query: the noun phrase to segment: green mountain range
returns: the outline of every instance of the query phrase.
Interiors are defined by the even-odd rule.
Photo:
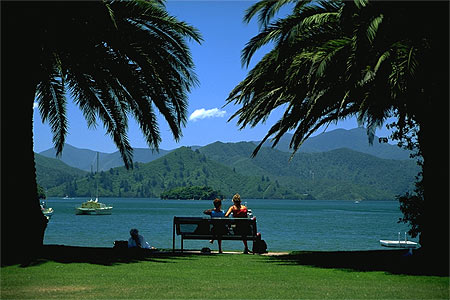
[[[248,142],[226,144],[217,142],[195,150],[184,147],[174,150],[164,156],[147,163],[135,163],[134,169],[128,170],[122,167],[113,168],[96,174],[90,173],[81,177],[74,176],[60,184],[49,184],[42,175],[42,171],[38,171],[38,182],[47,189],[47,196],[69,196],[91,197],[98,186],[100,197],[159,197],[162,192],[178,187],[195,186],[207,186],[219,191],[228,198],[238,191],[244,198],[297,199],[392,199],[397,195],[413,188],[414,178],[419,170],[413,160],[387,160],[347,149],[341,149],[320,153],[299,153],[289,162],[290,153],[264,147],[255,158],[249,158],[255,144]],[[36,162],[37,170],[42,165]],[[46,169],[47,175],[53,171]],[[67,173],[71,169],[67,166]]]
[[[351,130],[338,129],[322,133],[316,136],[308,138],[299,149],[298,152],[314,153],[321,152],[325,152],[342,148],[347,148],[356,151],[372,155],[381,158],[387,159],[406,160],[410,159],[410,151],[399,148],[398,146],[379,142],[379,137],[375,136],[374,140],[372,145],[369,145],[366,129],[362,127],[350,129]],[[286,133],[280,140],[275,149],[286,152],[291,152],[289,145],[293,134]],[[263,144],[267,147],[272,147],[270,141]],[[253,142],[257,144],[260,142]]]
[[[356,128],[350,130],[338,129],[320,134],[314,137],[307,139],[298,152],[314,153],[325,152],[342,148],[346,148],[378,157],[386,159],[409,160],[409,156],[410,152],[393,145],[387,144],[380,144],[376,136],[373,144],[369,146],[365,128]],[[80,149],[70,145],[66,144],[61,155],[58,159],[70,166],[86,171],[96,170],[96,151],[85,149]],[[111,153],[107,153],[99,152],[99,170],[106,171],[112,168],[123,166],[123,162],[118,151]],[[150,162],[165,155],[171,151],[162,149],[158,152],[143,148],[135,148],[133,158],[134,162],[145,163]],[[289,145],[292,134],[285,134],[275,149],[285,152],[291,152]],[[50,149],[38,153],[44,156],[51,158],[56,158],[54,148]],[[203,148],[198,146],[192,146],[192,150]],[[266,142],[265,147],[271,147],[270,143]],[[254,142],[255,145],[260,142]]]
[[[185,147],[181,147],[158,159],[146,164],[136,163],[132,170],[127,170],[123,167],[116,168],[94,174],[91,173],[80,179],[76,179],[61,185],[47,189],[48,196],[61,196],[66,195],[84,197],[92,197],[98,183],[100,196],[105,197],[159,197],[162,192],[176,187],[193,186],[209,186],[229,197],[238,191],[246,198],[261,198],[265,196],[264,191],[273,186],[266,198],[301,198],[302,196],[295,193],[275,182],[266,181],[265,177],[263,182],[260,176],[247,176],[240,174],[225,166],[209,159],[199,152]]]
[[[97,152],[89,149],[79,149],[69,144],[65,144],[62,154],[58,159],[70,166],[86,171],[96,171],[96,158]],[[111,153],[107,153],[99,152],[99,171],[105,171],[117,167],[124,166],[123,161],[118,151]],[[135,162],[146,163],[154,160],[170,152],[170,151],[162,149],[158,152],[143,148],[133,148],[133,159]],[[56,158],[56,152],[54,148],[49,149],[39,153],[41,155],[50,158]]]
[[[321,153],[297,153],[292,159],[289,153],[263,147],[255,157],[251,159],[251,154],[254,148],[252,143],[243,142],[234,144],[217,142],[201,148],[199,151],[211,159],[233,168],[236,172],[246,175],[255,174],[259,176],[270,176],[278,181],[291,190],[297,193],[308,193],[319,199],[391,199],[396,195],[413,189],[413,184],[419,168],[413,160],[392,160],[382,159],[363,153],[343,148]]]
[[[36,176],[39,184],[43,187],[47,189],[56,186],[61,185],[74,180],[84,177],[88,172],[69,166],[61,161],[57,159],[49,158],[39,154],[35,153]]]

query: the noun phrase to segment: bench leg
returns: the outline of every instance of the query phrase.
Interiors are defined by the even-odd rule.
[[[183,238],[181,238],[181,253],[183,253]]]
[[[173,253],[175,253],[175,222],[173,225]]]

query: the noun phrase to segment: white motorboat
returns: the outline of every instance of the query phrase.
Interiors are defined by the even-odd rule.
[[[81,204],[81,206],[76,208],[76,214],[79,215],[110,215],[112,212],[113,207],[112,206],[108,206],[102,203],[98,202],[98,198],[94,199],[96,200],[89,200]]]
[[[409,249],[409,255],[412,255],[412,250],[415,249],[419,248],[420,246],[417,242],[409,241],[407,239],[406,231],[404,240],[400,240],[400,231],[398,234],[398,240],[380,240],[380,245],[386,247],[398,248]]]
[[[380,240],[380,242],[381,246],[397,248],[410,248],[414,249],[419,247],[419,244],[415,242],[409,241],[404,241],[386,240]]]

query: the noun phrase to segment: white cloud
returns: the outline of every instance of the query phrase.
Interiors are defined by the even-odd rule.
[[[206,110],[203,107],[202,109],[198,109],[193,112],[189,117],[189,120],[194,121],[198,120],[199,119],[211,118],[218,117],[224,117],[226,113],[226,111],[220,110],[217,108]]]
[[[38,104],[39,103],[35,102],[33,104],[33,109],[34,109],[38,108]]]

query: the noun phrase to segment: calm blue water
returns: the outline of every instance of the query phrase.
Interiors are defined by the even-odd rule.
[[[267,243],[269,251],[313,250],[331,251],[340,250],[363,250],[386,249],[378,244],[380,239],[397,239],[399,231],[404,239],[404,232],[408,230],[406,225],[397,223],[398,218],[402,216],[397,201],[366,201],[356,204],[352,201],[316,200],[307,201],[289,200],[269,200],[249,199],[247,204],[257,218],[258,229]],[[137,228],[150,244],[158,248],[172,248],[172,224],[174,216],[203,216],[202,211],[212,207],[211,201],[122,198],[106,198],[99,200],[114,207],[112,215],[75,215],[75,207],[88,199],[84,198],[68,199],[48,198],[47,205],[55,210],[46,230],[44,243],[77,246],[112,247],[114,240],[128,240],[130,228]],[[204,247],[217,248],[217,244],[211,245],[206,241],[186,240],[184,248],[197,249]],[[241,241],[223,241],[224,250],[241,249],[243,246]],[[225,210],[231,205],[231,200],[226,200],[223,206]],[[177,237],[177,248],[181,241]]]

